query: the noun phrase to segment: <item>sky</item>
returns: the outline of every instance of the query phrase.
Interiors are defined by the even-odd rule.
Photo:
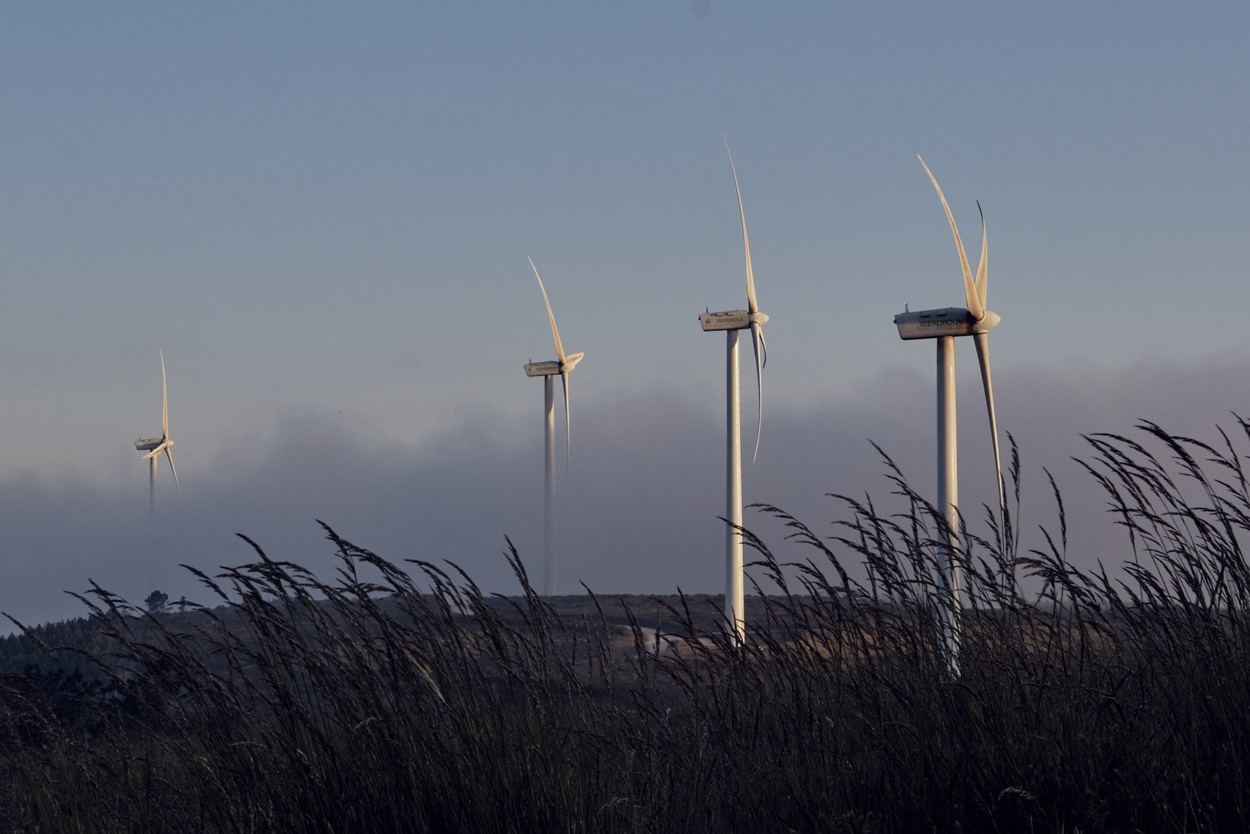
[[[616,593],[719,592],[723,576],[724,337],[699,330],[697,313],[746,306],[740,226],[725,142],[737,165],[769,349],[760,458],[745,468],[745,500],[782,506],[822,533],[845,512],[827,492],[890,498],[877,442],[923,493],[934,490],[934,356],[931,342],[901,342],[891,320],[900,311],[964,304],[951,232],[917,154],[932,168],[974,253],[979,203],[990,241],[988,306],[1003,318],[990,341],[1000,428],[1018,441],[1026,472],[1022,531],[1054,522],[1043,466],[1070,497],[1076,559],[1115,561],[1125,544],[1074,457],[1091,431],[1129,432],[1141,418],[1206,439],[1247,409],[1250,180],[1250,11],[1242,4],[745,3],[741,2],[483,3],[28,3],[0,8],[0,432],[0,528],[3,544],[0,610],[28,624],[82,614],[74,593],[96,583],[138,602],[151,590],[205,599],[183,564],[208,572],[252,558],[238,534],[327,575],[335,562],[317,521],[392,560],[454,560],[490,591],[517,591],[502,554],[510,538],[539,579],[542,547],[542,386],[521,365],[554,357],[544,307],[526,256],[540,269],[567,349],[587,354],[572,376],[572,456],[561,489],[561,591]],[[974,350],[959,343],[961,499],[966,507],[992,500],[992,461]],[[160,350],[165,358],[179,493],[162,467],[155,519],[148,516],[148,470],[132,443],[160,434]],[[786,558],[799,558],[775,521],[748,510],[747,522]],[[744,433],[754,442],[755,380],[743,373]]]

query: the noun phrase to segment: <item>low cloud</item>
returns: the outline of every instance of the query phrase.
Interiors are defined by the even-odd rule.
[[[336,416],[307,412],[287,418],[273,441],[221,458],[199,472],[184,471],[181,496],[162,478],[155,519],[135,492],[25,474],[0,483],[0,513],[8,554],[0,608],[28,624],[82,615],[82,605],[62,592],[86,590],[92,580],[137,602],[153,589],[206,602],[209,596],[179,564],[207,571],[252,560],[251,548],[234,534],[245,533],[275,558],[290,559],[329,577],[335,550],[315,521],[321,519],[344,537],[389,559],[454,560],[490,592],[514,593],[518,586],[503,557],[507,536],[516,544],[536,584],[541,585],[543,484],[541,425],[536,414],[531,437],[499,415],[477,415],[419,448],[378,440]],[[674,391],[618,395],[574,403],[573,455],[566,472],[561,450],[561,592],[580,593],[580,582],[601,593],[719,592],[723,584],[724,421],[722,403],[697,403]],[[1191,366],[1147,364],[1120,370],[1015,368],[997,378],[1001,428],[1019,442],[1024,470],[1021,521],[1025,547],[1042,545],[1037,526],[1057,524],[1043,466],[1055,475],[1067,503],[1073,560],[1081,566],[1127,558],[1127,539],[1105,512],[1106,498],[1071,457],[1088,455],[1082,434],[1101,431],[1131,434],[1138,419],[1154,420],[1173,432],[1217,441],[1216,424],[1234,426],[1230,412],[1246,411],[1250,364],[1229,358]],[[847,512],[828,492],[871,497],[884,509],[896,502],[873,440],[890,456],[921,494],[931,495],[935,469],[933,380],[911,372],[887,373],[843,401],[792,411],[766,410],[759,460],[750,463],[754,424],[751,386],[744,393],[745,500],[779,505],[823,535]],[[974,381],[960,389],[961,505],[977,527],[985,516],[975,508],[996,501],[984,403]],[[786,560],[813,555],[785,539],[779,522],[749,510],[745,520]]]

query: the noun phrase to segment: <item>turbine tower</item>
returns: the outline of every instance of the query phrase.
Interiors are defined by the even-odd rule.
[[[767,353],[761,326],[770,318],[759,311],[754,284],[743,204],[732,156],[726,142],[741,218],[744,247],[748,309],[702,314],[700,320],[703,331],[725,331],[727,335],[727,454],[726,481],[726,519],[730,522],[726,530],[726,575],[725,616],[727,625],[740,645],[745,638],[743,546],[740,530],[743,524],[742,489],[740,389],[738,349],[738,332],[747,328],[751,330],[757,374],[758,407],[757,418],[757,435],[753,462],[758,455],[762,426],[762,373]]]
[[[571,446],[571,429],[569,419],[569,375],[585,353],[565,354],[548,297],[536,267],[530,257],[529,261],[539,284],[549,317],[557,360],[525,364],[524,369],[528,377],[544,377],[545,472],[544,531],[544,573],[543,586],[544,594],[549,596],[557,594],[557,558],[555,528],[555,447],[554,392],[553,377],[559,375],[562,379],[566,425],[566,468]]]
[[[957,559],[959,526],[956,429],[954,337],[973,336],[976,345],[993,444],[1001,524],[1005,514],[1005,498],[991,379],[988,333],[1000,323],[1000,317],[986,309],[987,269],[987,237],[982,213],[982,248],[978,270],[974,278],[952,213],[936,179],[922,159],[918,156],[940,199],[954,236],[962,271],[967,308],[946,308],[898,314],[893,318],[902,339],[935,339],[937,343],[937,442],[938,508],[945,514],[947,542],[938,561],[949,596],[946,612],[945,637],[948,665],[953,674],[959,674],[961,591],[961,572]]]
[[[163,397],[162,414],[162,434],[160,438],[140,439],[135,441],[136,450],[146,452],[141,459],[150,461],[150,485],[149,494],[150,512],[154,514],[159,457],[163,451],[168,460],[178,492],[180,489],[171,451],[173,443],[169,436],[168,421],[168,394],[163,352],[160,353],[162,372]]]

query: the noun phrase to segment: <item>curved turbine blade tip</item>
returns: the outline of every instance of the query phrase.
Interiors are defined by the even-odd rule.
[[[918,158],[936,190],[948,220],[957,248],[963,275],[966,305],[969,311],[978,322],[984,317],[985,310],[968,261],[963,243],[954,218],[943,192],[935,177],[919,153]]]
[[[527,257],[540,286],[552,330],[554,346],[556,350],[558,360],[562,365],[566,360],[565,355],[552,309],[545,288],[538,271],[531,258]]]

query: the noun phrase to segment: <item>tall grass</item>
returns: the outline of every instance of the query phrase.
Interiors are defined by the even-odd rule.
[[[325,579],[255,548],[255,562],[200,578],[209,601],[178,615],[148,615],[98,587],[82,599],[112,648],[92,654],[107,680],[79,700],[91,704],[92,722],[73,720],[28,678],[0,683],[0,823],[15,831],[890,831],[1225,831],[1246,829],[1250,796],[1250,648],[1247,627],[1250,575],[1240,544],[1250,528],[1250,489],[1232,436],[1213,447],[1144,423],[1136,436],[1093,435],[1085,468],[1104,488],[1117,523],[1126,530],[1125,563],[1080,570],[1068,561],[1066,513],[1057,487],[1053,523],[1040,533],[1044,546],[1022,552],[1010,518],[961,531],[965,602],[958,677],[944,659],[944,596],[935,577],[946,522],[887,461],[907,512],[883,513],[868,499],[840,498],[847,511],[828,540],[774,506],[759,508],[783,521],[811,558],[783,565],[764,542],[743,531],[758,556],[753,575],[772,595],[750,598],[748,642],[739,648],[719,623],[716,600],[670,597],[643,617],[638,607],[592,596],[576,611],[535,594],[515,549],[508,556],[523,592],[513,599],[488,595],[461,571],[419,561],[400,567],[325,530],[339,555],[337,575]],[[1013,510],[1019,507],[1019,457],[1012,452]],[[1240,443],[1250,442],[1250,425],[1238,419]]]

